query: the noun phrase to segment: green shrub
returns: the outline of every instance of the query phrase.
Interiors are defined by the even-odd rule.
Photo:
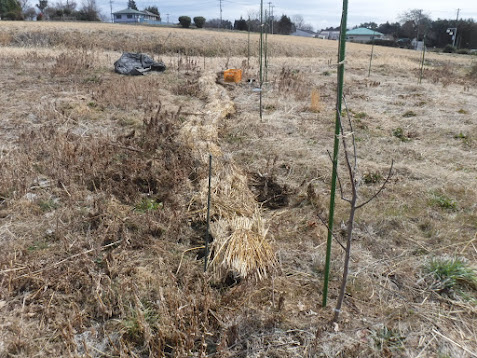
[[[183,28],[189,28],[191,24],[191,18],[188,16],[180,16],[178,20],[179,20],[179,22]]]
[[[454,53],[456,52],[456,48],[453,46],[449,44],[445,46],[443,50],[444,53]]]
[[[204,17],[200,16],[198,17],[194,17],[194,23],[197,28],[203,28],[206,21],[206,19]]]
[[[461,54],[466,54],[466,55],[470,54],[469,50],[465,49],[460,49],[456,51],[458,52],[456,53]]]

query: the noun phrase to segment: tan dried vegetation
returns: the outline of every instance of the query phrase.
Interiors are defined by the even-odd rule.
[[[247,34],[103,24],[0,22],[0,140],[0,357],[422,357],[477,357],[476,273],[477,243],[477,150],[475,61],[469,56],[428,53],[422,85],[417,84],[420,55],[414,51],[376,47],[371,77],[367,77],[370,46],[349,44],[345,92],[349,115],[354,119],[363,194],[373,193],[383,181],[391,158],[395,161],[395,174],[383,193],[358,214],[348,290],[340,324],[330,327],[333,310],[320,307],[326,232],[317,215],[326,218],[329,195],[330,163],[327,152],[333,140],[337,42],[269,35],[269,65],[264,95],[264,117],[259,119],[257,93],[252,90],[256,83],[224,84],[215,75],[229,66],[244,69],[244,79],[257,79],[258,65],[255,56],[247,66]],[[140,77],[121,77],[111,70],[121,51],[142,51],[164,60],[169,70]],[[215,155],[212,182],[212,249],[209,273],[203,274],[208,153]],[[334,304],[339,285],[342,249],[334,243],[329,306]],[[336,228],[347,217],[345,204],[337,203]],[[256,55],[258,37],[252,34],[252,56]]]

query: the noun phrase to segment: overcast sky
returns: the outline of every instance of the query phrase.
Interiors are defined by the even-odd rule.
[[[472,18],[477,21],[477,0],[458,0],[452,1],[432,0],[349,0],[348,28],[363,22],[375,22],[379,24],[388,21],[393,22],[398,21],[399,15],[410,9],[422,9],[434,19],[440,18],[445,19],[456,19],[457,9],[460,8],[459,18]],[[302,15],[307,23],[313,26],[316,30],[331,26],[338,26],[340,21],[342,6],[342,0],[324,1],[296,0],[264,0],[264,8],[268,10],[270,1],[275,17],[284,14],[291,17],[295,15]],[[220,18],[220,0],[164,0],[135,0],[139,10],[151,5],[157,6],[164,21],[166,21],[169,13],[169,22],[177,22],[179,16],[186,15],[192,18],[196,16],[203,16],[207,19]],[[246,19],[250,13],[257,13],[260,8],[260,0],[222,0],[222,18],[233,21],[241,16]],[[127,0],[112,0],[113,12],[127,8]],[[110,15],[110,0],[96,0],[103,13]]]

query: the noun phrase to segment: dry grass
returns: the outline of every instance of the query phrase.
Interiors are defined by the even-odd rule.
[[[476,171],[476,127],[475,64],[466,56],[429,53],[422,85],[417,85],[418,52],[376,47],[371,78],[367,77],[370,46],[352,44],[348,45],[346,99],[350,115],[354,118],[364,197],[374,192],[385,176],[391,159],[395,160],[396,173],[382,195],[358,213],[349,285],[341,324],[330,328],[331,309],[320,307],[326,231],[316,216],[325,216],[329,196],[330,164],[326,150],[332,148],[333,134],[336,42],[320,40],[269,36],[271,52],[263,120],[258,117],[258,97],[249,84],[226,85],[215,82],[219,71],[229,67],[244,67],[246,78],[258,78],[256,58],[246,67],[247,36],[243,34],[105,24],[0,22],[0,70],[2,119],[0,126],[0,350],[1,357],[141,357],[145,356],[288,357],[475,357],[477,337],[475,287],[469,284],[455,285],[448,293],[428,266],[438,258],[456,258],[465,263],[465,274],[472,278],[477,258]],[[122,50],[145,51],[164,60],[169,71],[133,78],[113,74],[112,65]],[[212,205],[213,270],[222,280],[202,274],[208,153],[214,154]],[[338,289],[342,259],[340,246],[334,245],[330,297],[332,306]],[[346,216],[346,206],[338,203],[336,227]],[[399,127],[405,141],[393,135]],[[253,35],[254,50],[259,39]]]

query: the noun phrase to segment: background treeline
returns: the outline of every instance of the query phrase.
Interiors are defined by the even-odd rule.
[[[477,23],[472,19],[463,19],[455,20],[441,19],[433,20],[420,8],[407,11],[400,15],[398,22],[378,24],[374,22],[363,23],[355,27],[364,27],[375,30],[392,38],[392,40],[383,41],[383,45],[399,45],[398,39],[417,39],[421,41],[425,38],[427,47],[443,48],[452,44],[452,38],[446,31],[450,28],[457,28],[457,35],[455,43],[456,48],[465,49],[477,49]],[[59,1],[55,3],[51,3],[46,0],[39,0],[34,6],[30,5],[29,0],[0,0],[0,18],[6,20],[39,20],[92,21],[109,20],[109,16],[105,16],[101,14],[95,0],[83,0],[80,7],[74,0]],[[263,19],[264,23],[264,32],[287,35],[297,30],[312,31],[314,27],[305,23],[302,15],[295,15],[291,18],[284,14],[280,16],[271,16],[265,11]],[[243,31],[260,32],[260,18],[258,13],[253,13],[246,19],[241,17],[233,22],[219,19],[206,19],[200,16],[193,19],[196,27],[216,28]],[[134,0],[128,0],[127,6],[137,10]],[[145,9],[159,15],[158,7],[150,7]],[[339,30],[339,26],[323,29],[326,31]],[[188,24],[183,21],[181,25]]]
[[[414,19],[408,19],[404,21],[392,23],[387,22],[379,25],[373,22],[363,23],[356,27],[365,27],[393,37],[396,40],[402,38],[414,39],[417,38],[420,42],[425,38],[427,46],[442,48],[452,43],[452,37],[446,31],[450,28],[457,28],[456,47],[458,48],[477,49],[477,23],[472,19],[449,20],[443,19],[433,20],[422,14],[419,22]],[[334,30],[340,28],[331,28]]]

